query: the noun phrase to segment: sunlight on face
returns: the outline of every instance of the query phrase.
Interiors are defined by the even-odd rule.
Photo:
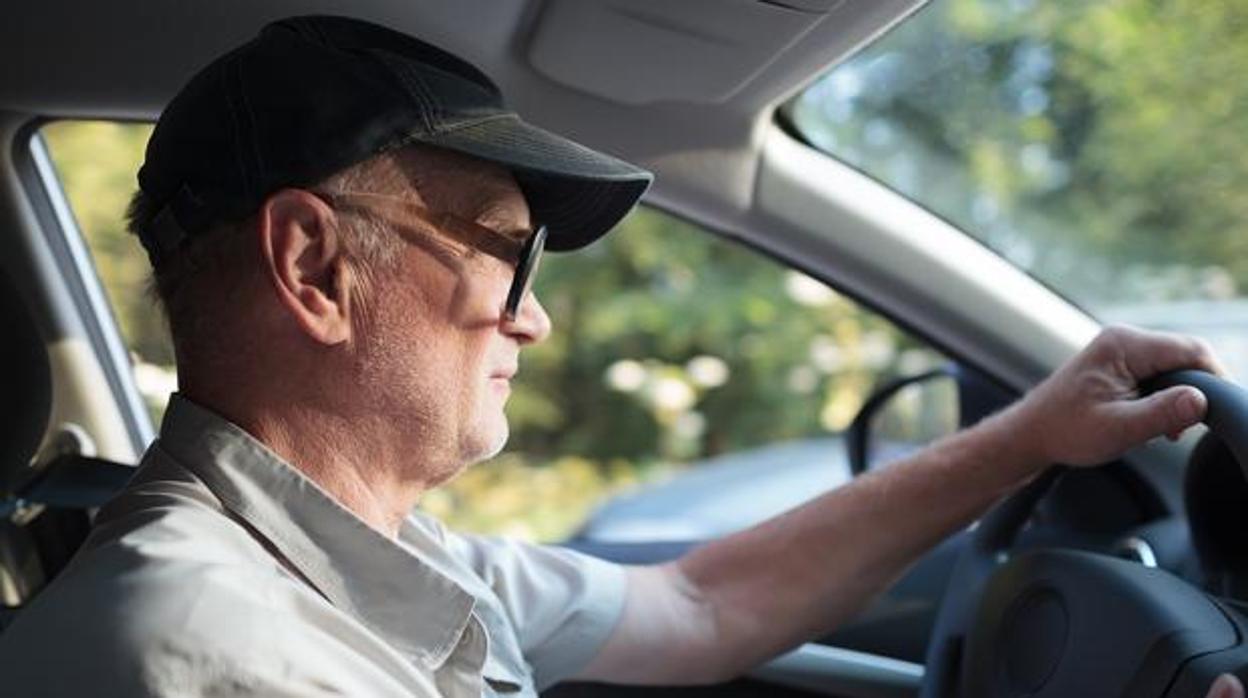
[[[470,250],[452,257],[436,256],[416,245],[406,245],[396,272],[378,281],[374,301],[376,312],[363,345],[361,360],[370,389],[384,401],[384,412],[412,424],[413,445],[426,461],[413,466],[440,469],[444,477],[450,477],[467,465],[496,455],[506,443],[510,431],[503,410],[510,392],[510,380],[517,370],[520,347],[543,339],[549,333],[549,318],[530,295],[515,322],[506,320],[501,312],[514,271],[512,265]],[[423,203],[431,209],[454,214],[505,234],[529,228],[529,213],[523,195],[511,175],[500,168],[482,165],[462,156],[438,153],[407,178],[424,185],[417,190]]]

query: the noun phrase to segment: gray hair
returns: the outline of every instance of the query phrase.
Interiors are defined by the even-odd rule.
[[[258,277],[259,259],[255,252],[254,216],[242,220],[221,222],[208,231],[190,240],[176,253],[166,256],[152,272],[147,291],[160,305],[168,322],[179,365],[213,344],[212,338],[219,330],[223,311],[239,307],[249,282]],[[380,220],[361,212],[342,217],[341,239],[347,260],[360,283],[353,286],[356,295],[352,300],[365,312],[370,306],[370,299],[363,295],[373,279],[393,269],[402,246],[401,239],[389,232]],[[364,192],[411,195],[413,183],[405,176],[400,159],[414,154],[415,148],[409,147],[379,155],[334,174],[312,187],[329,193]],[[149,227],[160,210],[141,189],[132,198],[127,213],[128,227],[132,234]]]

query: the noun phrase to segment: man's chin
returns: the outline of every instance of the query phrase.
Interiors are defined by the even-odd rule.
[[[468,450],[469,454],[468,463],[477,463],[493,458],[501,453],[509,438],[509,426],[504,418],[500,424],[492,425],[478,434]]]

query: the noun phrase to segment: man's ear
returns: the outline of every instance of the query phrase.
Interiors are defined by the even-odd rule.
[[[309,192],[297,189],[283,189],[269,196],[259,209],[257,224],[262,264],[279,303],[285,308],[301,330],[317,342],[328,345],[337,344],[351,339],[350,275],[345,257],[336,213],[326,202]]]

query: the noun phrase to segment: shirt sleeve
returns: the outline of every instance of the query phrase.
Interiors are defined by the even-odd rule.
[[[623,566],[563,548],[535,545],[508,539],[458,534],[446,531],[448,546],[465,560],[495,592],[516,631],[525,659],[532,666],[536,686],[539,691],[577,673],[585,667],[601,648],[614,628],[622,612],[627,590],[627,577]]]

